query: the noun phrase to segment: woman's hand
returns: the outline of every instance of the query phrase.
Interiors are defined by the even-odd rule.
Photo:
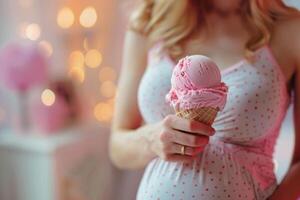
[[[150,149],[157,155],[162,159],[168,161],[188,161],[201,152],[209,141],[209,136],[213,135],[215,131],[212,127],[202,123],[193,120],[189,120],[181,118],[175,115],[168,115],[161,122],[157,123],[153,133],[150,137]],[[184,145],[184,156],[182,153],[182,148]]]

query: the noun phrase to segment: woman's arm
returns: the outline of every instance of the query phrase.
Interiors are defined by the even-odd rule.
[[[116,166],[120,168],[133,169],[144,167],[149,161],[158,156],[165,160],[172,161],[183,161],[192,159],[193,156],[202,151],[204,146],[208,143],[208,136],[213,134],[214,130],[209,126],[193,121],[182,119],[173,115],[168,116],[163,120],[154,124],[142,125],[142,118],[139,112],[137,101],[137,91],[140,80],[145,70],[147,59],[147,41],[145,37],[129,30],[126,34],[123,50],[123,57],[121,75],[119,81],[115,107],[114,118],[112,124],[112,130],[109,147],[111,159]],[[180,155],[182,145],[185,145],[185,155]],[[187,134],[192,132],[195,134]]]
[[[146,138],[147,132],[151,131],[149,127],[143,129],[145,130],[135,130],[136,133],[142,132],[139,134],[120,134],[122,133],[126,133],[140,127],[142,123],[142,119],[138,110],[137,103],[137,91],[139,82],[145,70],[147,60],[146,54],[147,50],[147,42],[146,38],[129,30],[125,36],[125,41],[123,47],[123,55],[122,66],[118,86],[118,90],[116,100],[114,116],[112,124],[112,132],[110,142],[110,156],[115,165],[119,167],[126,165],[129,165],[125,167],[143,166],[143,163],[152,158],[154,154],[147,150],[149,144],[148,143]],[[134,159],[131,157],[137,157],[134,152],[138,150],[141,154],[141,158]],[[129,159],[132,162],[128,162]]]
[[[294,103],[294,111],[295,137],[295,146],[291,166],[288,172],[283,180],[278,187],[274,194],[270,198],[270,200],[296,200],[300,195],[300,36],[299,38],[300,32],[300,19],[292,23],[295,25],[293,26],[287,26],[291,29],[290,31],[294,32],[296,37],[291,37],[291,45],[293,50],[288,53],[294,54],[293,57],[295,57],[295,67],[293,87],[295,96]],[[287,29],[286,32],[291,33]]]

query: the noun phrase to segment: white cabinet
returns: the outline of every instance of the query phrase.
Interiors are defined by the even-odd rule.
[[[79,200],[97,200],[101,199],[108,200],[113,199],[111,192],[112,184],[112,176],[114,168],[112,168],[107,156],[107,142],[109,134],[107,130],[103,131],[98,127],[78,127],[53,136],[42,137],[35,134],[27,135],[18,135],[7,132],[0,134],[0,200],[7,200]]]

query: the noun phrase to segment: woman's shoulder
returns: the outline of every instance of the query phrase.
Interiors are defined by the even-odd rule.
[[[146,68],[148,52],[148,47],[147,43],[148,41],[147,37],[144,36],[137,32],[130,30],[126,30],[123,44],[123,48],[122,65],[127,67],[125,68],[132,70],[136,72],[140,73]]]
[[[147,51],[149,48],[149,44],[148,37],[145,35],[133,30],[127,29],[125,33],[125,42],[130,43],[130,46],[133,46],[138,48],[142,51]]]
[[[270,46],[271,46],[276,59],[282,68],[288,80],[290,80],[293,75],[295,71],[295,63],[299,61],[300,43],[300,17],[291,17],[288,19],[280,20],[275,23],[271,36]]]
[[[278,44],[278,46],[282,47],[283,48],[289,48],[286,50],[298,51],[299,53],[300,47],[300,13],[299,16],[291,17],[287,19],[281,20],[275,23],[273,34],[273,38],[274,42]]]

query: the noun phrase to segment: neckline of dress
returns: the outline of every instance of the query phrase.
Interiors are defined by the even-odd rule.
[[[247,62],[247,58],[246,57],[242,57],[241,59],[237,61],[225,68],[221,70],[221,74],[224,75],[233,70],[241,66],[242,64]],[[165,50],[163,53],[165,57],[172,65],[173,66],[175,66],[177,64],[170,56]],[[254,53],[255,55],[262,51],[263,50],[269,50],[270,52],[270,47],[266,44],[256,50]],[[272,58],[274,59],[273,55],[272,53]]]
[[[286,86],[287,80],[280,65],[278,61],[275,57],[274,53],[269,44],[265,44],[262,46],[254,51],[254,56],[264,51],[266,51],[269,55],[271,60],[270,61],[275,67],[278,72],[282,83],[281,83],[285,94],[287,94],[288,99],[290,99],[290,95],[289,94],[287,84]],[[247,58],[245,57],[241,58],[241,59],[227,67],[221,70],[221,75],[224,76],[233,70],[239,68],[243,64],[248,62]],[[163,55],[173,67],[177,64],[170,56],[166,51],[162,51]]]

